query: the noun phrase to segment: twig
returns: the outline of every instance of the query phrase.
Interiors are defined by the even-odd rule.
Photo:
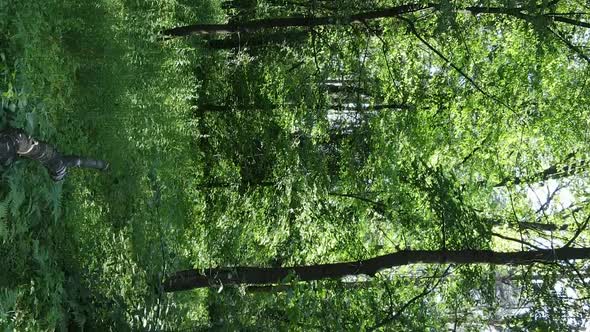
[[[590,287],[587,282],[586,282],[584,277],[581,273],[573,263],[566,260],[565,261],[565,262],[574,272],[580,280],[586,289],[589,289]]]
[[[415,302],[431,293],[442,281],[447,275],[448,277],[448,272],[452,265],[449,265],[446,269],[442,275],[432,287],[428,286],[419,294],[415,296],[403,305],[395,314],[388,317],[384,319],[379,323],[372,327],[367,330],[369,331],[373,331],[382,327],[398,319],[405,310]]]
[[[471,84],[474,88],[485,96],[497,102],[506,108],[514,113],[517,113],[513,108],[497,97],[487,92],[476,83],[473,78],[469,76],[459,67],[452,62],[444,55],[438,50],[425,40],[417,31],[413,22],[405,17],[399,16],[395,17],[407,23],[410,30],[412,34],[422,42],[428,48],[448,64]]]
[[[577,238],[584,230],[587,226],[590,221],[590,213],[584,222],[583,225],[579,227],[574,235],[562,248],[565,248],[570,247]]]
[[[391,80],[391,82],[395,87],[395,88],[399,90],[399,88],[396,84],[396,80],[394,78],[393,72],[392,72],[388,57],[387,55],[389,46],[387,42],[385,41],[381,35],[376,32],[374,28],[373,28],[365,21],[362,22],[369,32],[371,32],[374,36],[378,38],[382,45],[381,50],[382,50],[383,56],[388,72],[388,74]]]
[[[571,50],[573,51],[581,57],[587,62],[590,63],[590,57],[584,54],[582,50],[578,47],[574,45],[560,34],[549,27],[546,27],[547,30],[555,35],[560,40]]]
[[[517,239],[499,234],[494,232],[491,232],[491,235],[503,239],[519,243],[523,245],[525,245],[537,250],[544,250],[544,249],[538,246],[532,244],[528,242],[521,239]]]

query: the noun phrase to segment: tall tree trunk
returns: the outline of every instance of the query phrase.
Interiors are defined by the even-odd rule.
[[[520,222],[517,224],[523,228],[540,231],[563,231],[568,229],[569,225],[569,224],[558,225],[551,223],[529,222]]]
[[[393,110],[412,110],[416,108],[412,105],[404,104],[396,104],[398,103],[390,104],[378,104],[374,105],[364,104],[357,104],[351,103],[347,105],[338,104],[334,105],[330,105],[330,108],[338,111],[347,112],[357,112],[370,111]]]
[[[196,189],[209,189],[228,188],[233,186],[250,187],[271,187],[276,185],[276,182],[272,181],[256,181],[252,182],[247,181],[237,182],[226,182],[210,181],[212,182],[207,182],[197,185]]]
[[[342,25],[354,23],[361,23],[369,20],[392,17],[397,17],[403,14],[420,11],[431,8],[440,9],[442,5],[433,3],[427,4],[419,4],[413,3],[372,11],[341,17],[332,16],[326,17],[295,17],[260,19],[239,23],[217,24],[198,24],[178,27],[165,30],[161,33],[168,37],[175,37],[193,35],[207,35],[223,33],[252,32],[269,28],[300,27],[309,27],[333,25]],[[544,22],[544,28],[558,37],[570,49],[590,63],[590,58],[584,54],[582,49],[574,45],[557,32],[552,30],[549,24],[553,22],[558,22],[572,26],[590,28],[590,23],[569,18],[559,13],[543,14],[537,14],[529,13],[526,7],[504,7],[470,6],[462,8],[456,8],[456,11],[463,10],[475,15],[482,14],[505,15],[526,21],[536,26],[540,22]]]
[[[204,112],[221,113],[248,111],[268,111],[277,109],[281,107],[296,107],[296,104],[282,104],[284,105],[268,104],[263,105],[249,104],[219,105],[213,104],[200,104],[193,114],[199,114]],[[336,110],[346,112],[360,112],[371,111],[394,110],[414,110],[415,106],[407,104],[399,104],[395,103],[389,104],[379,104],[375,105],[363,104],[353,104],[351,105],[335,104],[327,105],[328,109]]]
[[[240,23],[216,24],[198,24],[178,27],[162,31],[165,36],[174,37],[192,35],[206,35],[224,33],[234,33],[238,32],[247,33],[253,32],[268,28],[303,27],[310,27],[332,25],[342,25],[380,18],[393,17],[403,14],[418,11],[432,7],[432,5],[408,4],[375,11],[366,12],[344,17],[296,17],[274,18],[254,20]]]
[[[536,262],[552,262],[559,260],[586,259],[590,258],[590,248],[571,248],[567,247],[558,249],[515,252],[496,252],[488,250],[432,251],[421,250],[413,251],[402,251],[365,260],[349,262],[278,268],[242,267],[215,268],[204,270],[193,269],[174,273],[165,280],[163,285],[165,291],[170,292],[222,285],[235,285],[242,284],[255,285],[278,284],[284,282],[286,278],[293,277],[300,281],[310,281],[324,279],[334,279],[352,275],[373,275],[382,270],[388,268],[418,263],[426,263],[443,264],[447,263],[470,264],[478,263],[499,264],[522,265],[532,264]]]
[[[519,221],[513,225],[523,229],[541,231],[564,231],[568,229],[570,225],[568,224],[560,224],[560,225],[553,223],[538,222]],[[486,222],[488,222],[496,226],[501,226],[510,225],[510,223],[505,220],[501,219],[490,218],[486,218]],[[568,211],[571,213],[572,211]]]
[[[569,224],[558,225],[551,223],[529,222],[519,222],[518,225],[523,228],[526,229],[540,231],[564,231],[568,229],[569,225]]]
[[[246,292],[251,293],[276,293],[293,291],[295,289],[294,285],[290,284],[283,284],[279,285],[255,285],[246,287]],[[338,285],[338,288],[350,289],[369,288],[375,284],[369,280],[361,280],[363,281],[347,282],[343,282]]]
[[[235,36],[223,39],[216,39],[208,40],[206,44],[209,49],[223,49],[227,50],[232,49],[236,49],[244,47],[251,47],[249,48],[262,47],[284,44],[292,45],[304,42],[309,37],[309,32],[303,30],[285,31],[280,31],[263,34]]]
[[[208,104],[200,104],[195,112],[195,113],[208,112],[222,113],[227,112],[253,111],[257,111],[259,110],[263,111],[267,111],[275,109],[280,106],[273,104],[260,105],[254,104],[236,104],[230,105]]]

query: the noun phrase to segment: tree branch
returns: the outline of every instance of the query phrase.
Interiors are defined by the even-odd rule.
[[[405,17],[399,16],[395,17],[407,23],[411,33],[433,52],[456,71],[470,83],[474,88],[485,96],[497,102],[506,108],[514,113],[516,113],[510,106],[501,100],[497,97],[487,92],[482,88],[470,77],[459,67],[452,62],[444,55],[423,38],[417,31],[413,22]]]
[[[493,232],[492,231],[491,235],[496,237],[510,241],[519,243],[520,244],[525,245],[534,249],[539,250],[544,250],[544,248],[539,247],[528,242],[523,240],[510,237],[506,236]]]
[[[590,57],[584,54],[584,52],[578,47],[574,45],[568,40],[559,33],[555,31],[549,27],[546,27],[547,30],[553,34],[572,51],[577,54],[581,57],[587,62],[590,63]]]
[[[562,248],[566,248],[570,247],[577,238],[584,230],[588,225],[588,224],[590,221],[590,214],[589,214],[582,226],[579,227],[574,235]]]
[[[559,15],[563,15],[559,13],[552,13],[554,14],[547,15],[545,16],[550,16],[554,21],[558,21],[564,23],[566,23],[572,25],[586,28],[590,28],[590,23],[582,21],[576,20],[561,16],[557,16]]]
[[[391,315],[383,320],[379,323],[372,327],[367,330],[369,331],[373,331],[393,322],[399,318],[407,308],[413,304],[420,299],[425,297],[435,290],[446,276],[448,276],[448,272],[452,265],[449,265],[434,285],[425,287],[423,291],[419,294],[415,296],[407,302],[393,315]]]

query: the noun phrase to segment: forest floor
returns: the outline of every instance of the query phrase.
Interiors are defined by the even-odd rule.
[[[63,183],[53,183],[43,168],[30,161],[20,161],[2,173],[0,188],[0,232],[2,264],[7,273],[2,276],[0,298],[0,325],[17,330],[36,329],[46,330],[87,327],[99,328],[101,324],[117,330],[166,328],[182,310],[165,310],[173,304],[162,295],[158,286],[162,277],[178,259],[172,254],[179,232],[192,208],[187,177],[195,174],[195,157],[188,153],[188,138],[194,135],[189,111],[191,102],[196,96],[196,82],[191,67],[199,58],[199,47],[185,42],[162,41],[157,32],[180,22],[213,20],[219,5],[214,2],[187,1],[183,4],[156,1],[152,2],[116,0],[92,2],[68,1],[0,1],[0,89],[2,101],[1,116],[3,124],[24,129],[33,136],[55,145],[63,152],[90,156],[107,160],[112,165],[108,173],[74,170]],[[190,307],[198,311],[199,304]]]

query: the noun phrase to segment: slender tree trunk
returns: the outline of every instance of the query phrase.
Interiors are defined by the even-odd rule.
[[[251,104],[221,105],[208,104],[200,104],[194,114],[205,112],[219,113],[249,111],[266,111],[278,109],[280,107],[289,107],[287,106],[295,107],[295,104],[280,105],[272,104],[261,105]],[[412,110],[416,108],[413,105],[403,104],[388,104],[366,105],[353,105],[333,104],[326,106],[330,109],[346,112],[346,111],[357,112],[391,110]]]
[[[245,288],[246,292],[251,293],[276,293],[293,291],[296,288],[294,284],[268,284],[266,285],[252,285]],[[331,286],[335,289],[357,289],[368,288],[376,286],[375,282],[369,279],[361,279],[351,282],[340,282]],[[397,274],[393,274],[385,280],[391,282],[393,278],[402,278],[414,282],[422,280],[436,280],[440,278],[439,276],[425,275]]]
[[[262,187],[271,187],[276,185],[276,182],[272,181],[260,181],[250,182],[246,181],[238,182],[219,182],[213,181],[211,182],[206,182],[198,185],[197,188],[200,189],[207,189],[228,188],[234,186],[241,186]]]
[[[365,95],[369,95],[368,91],[362,87],[356,86],[355,82],[348,84],[345,80],[340,82],[336,83],[327,82],[321,85],[322,88],[326,89],[329,93],[342,95],[351,94]]]
[[[338,111],[349,112],[377,111],[388,110],[411,110],[415,108],[411,105],[405,104],[380,104],[372,105],[358,104],[352,103],[348,105],[337,104],[335,105],[330,105],[330,109],[333,109]]]
[[[564,231],[569,228],[569,224],[558,225],[554,223],[530,222],[525,221],[521,221],[513,225],[524,229],[540,231]],[[509,224],[506,220],[490,218],[486,221],[496,226],[503,226]]]
[[[350,193],[329,192],[328,195],[333,196],[351,198],[373,205],[374,207],[378,207],[381,209],[385,209],[386,207],[384,203],[380,201],[373,200],[365,197],[360,194]]]
[[[198,24],[178,27],[162,31],[165,36],[174,37],[192,35],[207,35],[211,34],[245,32],[252,32],[268,28],[301,27],[308,27],[332,25],[342,25],[354,23],[361,23],[365,21],[382,18],[395,17],[404,14],[420,11],[431,8],[437,9],[441,8],[440,4],[416,4],[414,3],[378,10],[360,13],[354,15],[342,17],[330,16],[332,17],[295,17],[277,18],[254,20],[241,23],[217,24]],[[540,15],[528,14],[526,8],[514,7],[499,7],[471,6],[463,8],[457,8],[457,11],[461,10],[469,12],[474,15],[481,14],[485,14],[506,15],[521,19],[533,24],[542,19],[548,22],[555,21],[579,27],[590,28],[590,23],[569,18],[562,16],[558,13],[553,13],[550,15]]]
[[[280,285],[255,285],[246,287],[246,292],[251,293],[276,293],[293,291],[295,287],[291,284],[282,284]],[[355,282],[344,282],[337,286],[340,288],[351,289],[368,288],[374,285],[374,283],[367,281],[357,281]]]
[[[195,112],[207,112],[222,113],[229,112],[250,111],[254,111],[261,110],[265,111],[272,110],[278,108],[278,105],[272,104],[263,105],[251,104],[243,104],[227,105],[205,104],[201,104]]]
[[[282,31],[263,34],[235,36],[223,39],[214,39],[207,41],[206,46],[211,49],[225,50],[242,48],[243,47],[248,47],[252,48],[283,44],[288,44],[290,45],[302,43],[308,38],[310,32],[301,30],[283,32]]]
[[[310,27],[332,25],[342,25],[366,21],[379,18],[394,17],[399,15],[419,11],[431,7],[431,5],[410,4],[379,10],[361,13],[345,17],[298,17],[276,18],[254,20],[241,23],[215,24],[198,24],[178,27],[162,31],[165,36],[174,37],[192,35],[205,35],[225,33],[237,33],[235,32],[249,33],[268,28],[303,27]]]
[[[557,260],[590,259],[590,248],[571,248],[567,247],[553,250],[545,250],[514,252],[496,252],[488,250],[432,251],[421,250],[413,251],[402,251],[365,260],[349,262],[278,268],[243,267],[215,268],[204,270],[198,270],[194,269],[176,272],[168,277],[163,284],[165,291],[172,292],[213,286],[246,284],[253,285],[280,284],[290,277],[295,278],[300,281],[309,281],[325,279],[335,279],[351,275],[367,275],[372,276],[383,269],[418,263],[444,264],[448,263],[469,264],[480,263],[497,264],[526,265],[538,262],[553,262]]]

